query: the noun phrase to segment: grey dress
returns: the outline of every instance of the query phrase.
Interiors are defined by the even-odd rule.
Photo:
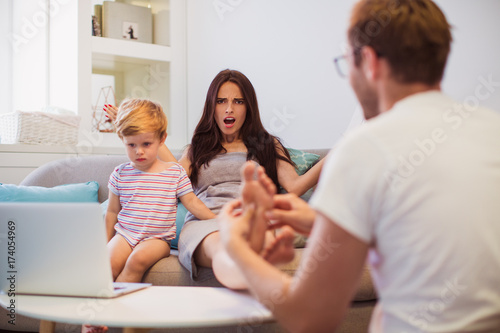
[[[247,152],[231,152],[218,155],[210,161],[208,167],[202,166],[199,171],[198,178],[198,183],[194,192],[203,203],[217,215],[225,203],[231,200],[239,197],[241,180],[240,170],[247,159]],[[195,280],[198,274],[197,268],[194,262],[193,254],[198,246],[206,236],[218,230],[217,222],[215,219],[205,220],[199,220],[189,212],[187,212],[185,223],[181,231],[179,239],[179,259],[182,265],[191,272],[191,277]]]

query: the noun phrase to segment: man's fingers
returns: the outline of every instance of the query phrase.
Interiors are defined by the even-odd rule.
[[[285,224],[289,220],[291,215],[290,211],[286,210],[276,209],[272,209],[274,210],[269,211],[266,213],[266,217],[271,220],[275,220],[278,222],[285,222]]]
[[[298,202],[298,200],[302,200],[294,194],[286,193],[288,194],[278,194],[273,197],[273,204],[275,208],[287,210],[292,210],[294,207]]]
[[[221,214],[226,215],[232,216],[236,214],[235,211],[237,209],[241,208],[241,201],[237,199],[233,200],[232,200],[225,204],[222,209]]]

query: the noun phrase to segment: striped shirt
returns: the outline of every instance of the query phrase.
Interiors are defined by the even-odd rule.
[[[177,198],[192,192],[191,182],[182,166],[176,162],[167,169],[158,173],[147,173],[136,169],[128,162],[118,166],[110,176],[108,189],[119,197],[121,209],[118,215],[118,220],[115,226],[115,230],[126,239],[131,246],[135,247],[140,241],[155,238],[170,240],[176,238],[176,226]]]

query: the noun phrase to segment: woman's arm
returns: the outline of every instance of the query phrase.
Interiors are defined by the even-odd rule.
[[[181,202],[186,208],[190,212],[196,217],[201,220],[213,219],[217,216],[196,196],[193,192],[191,192],[184,195],[179,198]]]
[[[177,162],[177,160],[166,145],[164,144],[162,145],[161,145],[158,151],[158,158],[163,161],[166,162]]]
[[[184,151],[178,163],[184,168],[189,178],[191,175],[191,162],[188,156],[188,153],[191,146],[189,145]]]
[[[120,201],[119,196],[110,191],[109,194],[108,206],[107,211],[105,216],[106,228],[107,233],[108,241],[114,236],[115,232],[114,227],[117,222],[117,216],[121,209]]]
[[[293,165],[283,160],[279,159],[277,163],[278,180],[281,186],[289,193],[293,193],[299,196],[303,195],[304,193],[312,187],[317,184],[321,170],[323,166],[325,158],[323,158],[304,174],[300,176],[297,173]],[[284,157],[283,152],[279,149],[279,153]]]

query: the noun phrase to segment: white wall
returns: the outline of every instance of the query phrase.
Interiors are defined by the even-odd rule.
[[[263,123],[269,131],[282,138],[287,146],[298,148],[331,148],[350,125],[359,124],[361,111],[347,80],[338,77],[331,59],[343,53],[346,39],[345,32],[352,1],[315,0],[306,2],[302,0],[188,0],[187,16],[188,56],[187,62],[188,78],[188,141],[200,117],[208,86],[214,77],[221,69],[230,68],[239,70],[249,77],[257,92]],[[488,80],[489,75],[494,83],[489,96],[485,97],[487,91],[482,88],[481,103],[500,110],[500,22],[497,18],[500,11],[500,0],[437,0],[453,27],[454,42],[443,84],[444,91],[461,101],[476,94],[476,87],[482,83],[481,78]]]

